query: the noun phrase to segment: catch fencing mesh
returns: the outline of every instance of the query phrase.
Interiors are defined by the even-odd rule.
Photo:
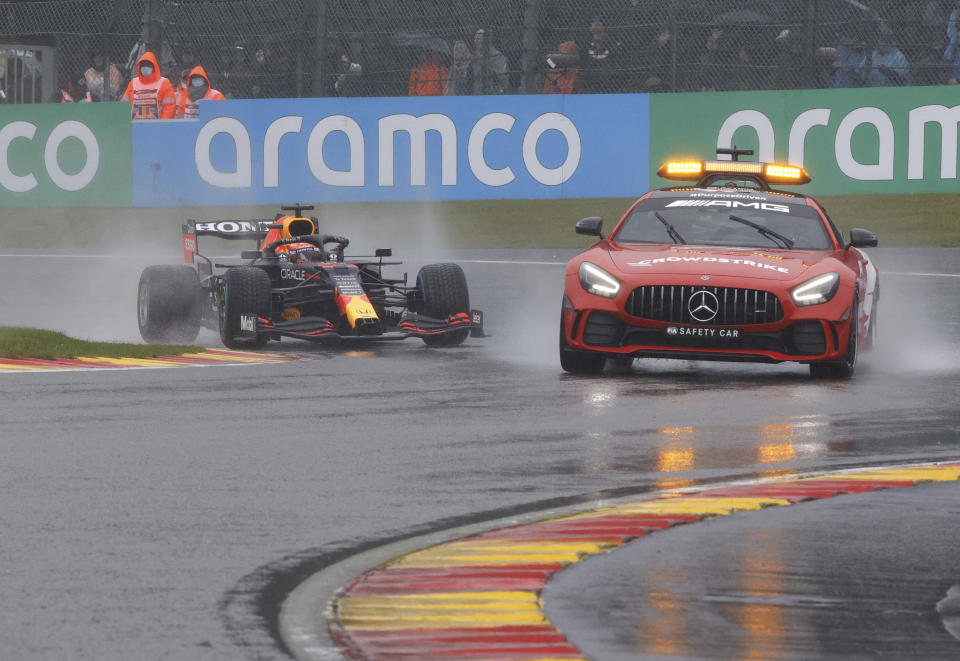
[[[148,47],[159,55],[164,74],[176,84],[183,71],[203,63],[215,87],[231,98],[330,96],[396,96],[414,94],[597,93],[705,91],[946,84],[960,75],[960,48],[957,44],[958,3],[952,0],[516,0],[57,0],[0,3],[0,71],[7,102],[45,101],[40,89],[62,86],[91,67],[98,51],[117,67],[125,85],[138,54]],[[41,68],[35,60],[56,56],[55,68]],[[22,45],[43,47],[26,55]],[[37,81],[44,71],[57,80]]]

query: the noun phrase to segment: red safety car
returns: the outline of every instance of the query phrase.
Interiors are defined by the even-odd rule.
[[[776,184],[796,185],[810,182],[810,176],[800,167],[738,160],[753,150],[721,149],[732,160],[667,162],[658,172],[660,177],[695,183],[648,192],[633,204],[607,238],[603,236],[601,217],[579,220],[575,231],[601,239],[567,263],[560,331],[560,360],[563,370],[575,373],[599,373],[609,357],[771,362],[795,361],[809,364],[812,376],[848,377],[853,374],[859,350],[876,344],[879,285],[877,269],[861,248],[877,246],[877,237],[869,230],[853,228],[847,241],[821,205],[809,196],[771,188]]]

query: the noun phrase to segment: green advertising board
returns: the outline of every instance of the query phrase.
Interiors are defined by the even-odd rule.
[[[851,194],[960,193],[958,173],[958,128],[960,124],[960,86],[924,87],[685,94],[662,94],[651,97],[651,187],[671,185],[655,175],[663,161],[679,157],[715,158],[716,147],[754,148],[757,160],[785,162],[806,167],[813,181],[802,189],[812,195]]]
[[[132,167],[130,106],[123,103],[83,103],[74,104],[0,105],[0,207],[79,206],[130,206],[132,202]]]

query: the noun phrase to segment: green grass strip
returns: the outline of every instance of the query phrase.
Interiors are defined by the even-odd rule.
[[[0,327],[0,357],[7,358],[66,359],[82,357],[135,358],[139,359],[182,354],[202,351],[203,347],[183,345],[149,345],[107,342],[93,342],[76,339],[55,331],[16,327]]]

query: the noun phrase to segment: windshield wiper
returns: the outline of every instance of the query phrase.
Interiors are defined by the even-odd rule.
[[[775,241],[782,243],[782,248],[791,249],[795,243],[792,240],[780,234],[761,225],[735,215],[730,215],[729,218],[734,221],[752,227],[761,234]]]
[[[674,227],[658,212],[654,210],[654,216],[666,227],[668,234],[675,243],[681,244],[685,244],[687,243],[680,235]]]

